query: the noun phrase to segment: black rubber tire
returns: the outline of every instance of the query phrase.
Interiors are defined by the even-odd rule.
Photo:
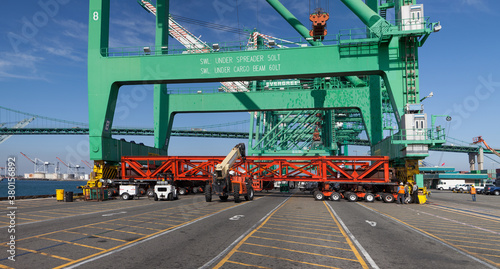
[[[155,195],[154,190],[153,188],[149,188],[146,192],[147,196],[149,197],[153,197]]]
[[[130,196],[131,197],[128,193],[122,193],[121,197],[123,201],[124,200],[130,200]]]
[[[219,196],[220,200],[223,201],[227,201],[228,197],[228,195],[222,195],[224,196]]]
[[[351,193],[353,192],[349,193],[350,194],[346,197],[349,202],[357,202],[358,198],[359,197],[355,194],[357,193]]]
[[[333,192],[330,196],[330,200],[333,201],[340,201],[341,197],[340,193],[336,192]]]
[[[375,201],[375,195],[371,193],[366,193],[364,197],[365,202],[370,202],[370,203]]]
[[[496,190],[495,192],[494,190],[494,195],[499,196],[500,195],[500,191]]]
[[[179,198],[178,194],[176,191],[175,194],[173,197],[174,200],[178,200]]]
[[[314,194],[314,198],[316,201],[320,201],[324,200],[324,195],[321,191],[317,190],[319,191],[315,191]]]
[[[187,194],[187,190],[184,188],[179,188],[179,195],[186,195]]]
[[[347,191],[349,192],[344,192],[343,195],[346,200],[348,200],[348,198],[351,193],[352,192]]]
[[[171,193],[170,192],[167,196],[167,201],[172,201],[173,199],[173,194]]]
[[[437,189],[439,190],[443,190],[443,188],[441,187],[439,188]]]
[[[194,194],[198,193],[199,189],[198,191],[198,187],[193,187],[192,190],[193,195]]]
[[[154,194],[154,201],[158,201],[158,197],[157,194]]]
[[[234,202],[236,203],[240,203],[241,201],[239,191],[240,191],[240,187],[239,184],[235,184],[233,188],[234,198]]]
[[[383,201],[386,203],[391,203],[395,201],[395,199],[393,195],[391,194],[386,193],[381,197],[383,197]]]
[[[246,201],[250,201],[253,200],[254,196],[254,191],[252,187],[250,187],[252,186],[248,187],[247,191],[247,195],[245,195],[245,199]]]
[[[205,194],[206,202],[210,202],[212,201],[212,197],[211,188],[210,184],[206,184],[205,190]]]

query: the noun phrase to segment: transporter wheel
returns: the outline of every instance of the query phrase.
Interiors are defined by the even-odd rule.
[[[155,195],[154,190],[153,188],[149,188],[146,193],[148,197],[153,197]]]
[[[379,192],[380,193],[376,193],[376,198],[378,201],[382,201],[383,199],[383,193]]]
[[[358,196],[354,193],[349,193],[347,197],[347,200],[350,202],[356,202],[358,200]]]
[[[109,188],[108,191],[108,197],[110,197],[114,196],[118,193],[116,188]]]
[[[205,190],[205,194],[206,202],[210,202],[212,201],[212,197],[211,188],[210,184],[206,184]],[[180,190],[179,193],[180,195]]]
[[[383,197],[383,201],[387,203],[391,203],[395,201],[395,199],[393,195],[388,193],[384,193],[382,197]]]
[[[129,194],[125,192],[124,194],[123,192],[121,196],[122,200],[129,200],[130,199],[130,195]]]
[[[342,198],[341,197],[340,193],[336,192],[333,192],[330,197],[330,200],[333,201],[338,201]]]
[[[194,194],[198,193],[198,187],[193,187],[192,190],[193,195]]]
[[[324,195],[321,191],[317,190],[319,191],[315,191],[314,196],[314,197],[316,201],[320,201],[324,199]]]
[[[496,196],[500,195],[500,191],[496,190],[495,192],[494,190],[494,195],[496,195]]]
[[[240,195],[239,190],[240,192],[240,188],[239,184],[235,184],[233,188],[234,196],[234,202],[237,203],[241,202]]]
[[[138,195],[140,195],[141,196],[146,194],[146,190],[143,188],[138,188]]]
[[[184,188],[180,188],[179,191],[179,195],[186,195],[187,194],[187,190]]]
[[[157,194],[154,194],[154,201],[158,201],[158,197]]]
[[[228,195],[222,195],[224,196],[219,196],[220,200],[223,201],[227,201],[228,197]]]
[[[250,186],[247,191],[247,195],[245,195],[245,199],[246,201],[250,201],[253,200],[254,196],[254,191],[252,187]]]
[[[375,198],[374,194],[371,193],[367,193],[364,197],[365,202],[374,202]]]

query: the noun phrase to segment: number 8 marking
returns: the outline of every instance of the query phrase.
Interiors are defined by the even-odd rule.
[[[100,18],[99,17],[98,11],[95,11],[93,14],[93,20],[96,21]]]

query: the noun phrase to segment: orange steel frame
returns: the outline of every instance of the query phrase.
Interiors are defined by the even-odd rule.
[[[342,156],[316,156],[312,157],[278,156],[248,156],[243,160],[239,159],[231,169],[239,176],[249,177],[254,180],[265,181],[287,181],[310,182],[368,183],[390,183],[389,157],[385,156],[354,156],[350,157]],[[181,180],[204,181],[211,180],[216,165],[226,157],[219,156],[123,156],[121,164],[122,179],[149,180],[155,180],[163,173],[172,172],[174,180]]]

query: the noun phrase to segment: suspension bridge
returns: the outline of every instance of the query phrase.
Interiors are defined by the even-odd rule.
[[[6,142],[8,138],[14,135],[89,135],[89,130],[88,123],[67,120],[49,117],[33,113],[25,112],[10,108],[0,106],[0,143]],[[231,139],[249,139],[249,124],[250,120],[242,120],[226,123],[205,125],[199,126],[190,126],[174,128],[172,131],[172,136],[185,137],[226,138]],[[462,153],[477,153],[482,146],[466,142],[462,140],[447,136],[447,143],[430,149],[436,151]],[[127,136],[153,136],[154,132],[153,128],[116,127],[112,129],[112,135]],[[357,138],[345,140],[345,145],[369,146],[368,140]],[[489,154],[494,154],[490,150],[483,148],[484,153]]]

